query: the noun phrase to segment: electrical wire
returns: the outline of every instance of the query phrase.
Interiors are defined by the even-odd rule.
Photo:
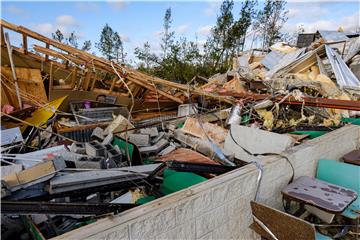
[[[250,151],[246,149],[237,142],[233,136],[231,129],[231,127],[230,126],[229,134],[233,142],[237,145],[248,154],[255,157],[260,156],[279,156],[286,159],[286,160],[289,164],[291,167],[292,171],[292,175],[289,181],[290,184],[293,180],[295,175],[295,170],[293,165],[287,156],[283,154],[275,153],[270,153],[254,154],[250,152]]]

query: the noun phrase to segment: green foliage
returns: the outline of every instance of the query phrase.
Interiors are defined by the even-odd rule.
[[[84,41],[83,45],[81,49],[81,50],[86,51],[90,51],[91,47],[91,45],[92,45],[90,40],[85,40],[87,41]]]
[[[96,46],[102,54],[106,59],[115,61],[118,63],[124,63],[126,55],[124,51],[123,44],[123,43],[119,34],[112,29],[107,23],[103,28],[100,36],[100,40],[99,43],[96,43]]]
[[[236,20],[233,14],[234,0],[224,0],[221,5],[219,13],[217,17],[215,26],[211,29],[211,33],[203,47],[199,47],[197,41],[190,41],[185,38],[176,39],[175,32],[171,30],[172,18],[172,13],[170,7],[165,11],[162,36],[160,46],[162,52],[156,52],[152,50],[148,41],[141,47],[135,48],[134,54],[139,61],[138,68],[140,70],[171,81],[181,82],[185,83],[191,80],[194,76],[199,75],[204,77],[208,77],[216,73],[222,73],[230,69],[232,57],[237,56],[244,48],[246,36],[250,28],[257,28],[263,35],[263,41],[264,45],[268,46],[275,42],[281,36],[280,29],[287,20],[285,8],[285,0],[279,0],[275,1],[269,0],[265,1],[264,8],[257,12],[257,0],[246,0],[242,3],[240,11]]]
[[[68,44],[74,47],[74,48],[78,48],[77,35],[76,37],[75,32],[71,32],[68,38],[67,39]]]
[[[262,35],[263,49],[267,48],[274,44],[278,40],[282,39],[282,34],[280,31],[286,21],[287,21],[288,17],[287,18],[288,11],[285,11],[286,0],[280,0],[274,1],[270,0],[266,0],[265,4],[263,9],[259,11],[257,15],[255,24],[254,25]]]
[[[96,46],[98,49],[106,59],[111,60],[113,59],[113,47],[114,49],[113,37],[114,33],[111,27],[107,24],[103,27],[100,37],[100,39],[99,43],[96,43]]]
[[[52,37],[53,39],[62,43],[70,45],[73,47],[78,48],[79,44],[78,43],[78,39],[75,32],[74,31],[70,33],[71,34],[67,37],[65,37],[63,33],[58,29],[54,32],[56,33],[52,33]],[[83,42],[83,45],[81,49],[85,51],[90,51],[91,49],[91,41],[89,40],[87,40]]]
[[[55,33],[52,33],[52,38],[57,41],[59,42],[63,42],[64,38],[64,36],[60,30],[58,28]]]
[[[168,8],[165,13],[163,27],[164,25],[164,30],[162,39],[161,48],[163,52],[163,58],[164,60],[167,56],[167,53],[169,49],[173,43],[174,40],[173,40],[175,32],[173,31],[171,31],[171,25],[172,21],[171,14],[171,8]]]

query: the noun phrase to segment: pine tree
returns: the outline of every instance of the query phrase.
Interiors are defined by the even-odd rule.
[[[124,52],[123,43],[120,36],[116,31],[113,36],[113,44],[115,59],[117,63],[123,63],[125,62],[125,58],[126,54]]]
[[[258,1],[254,0],[245,0],[242,4],[240,12],[240,16],[238,20],[234,22],[234,23],[231,30],[231,37],[235,39],[233,39],[234,46],[233,53],[237,53],[237,54],[244,49],[244,48],[246,37],[247,32],[251,25],[253,17],[254,17],[255,13],[255,7]]]
[[[85,40],[87,41],[84,41],[83,45],[81,49],[81,50],[86,51],[90,51],[91,49],[91,45],[92,45],[90,40]]]
[[[163,27],[164,25],[164,30],[162,39],[161,48],[163,52],[163,59],[165,59],[167,57],[167,53],[173,43],[174,39],[174,31],[171,31],[171,27],[172,19],[171,14],[172,16],[171,9],[172,8],[168,8],[165,13]]]
[[[59,42],[63,42],[64,38],[64,36],[60,30],[58,28],[55,33],[52,33],[52,38],[57,41]]]
[[[278,0],[274,1],[270,0],[266,0],[265,4],[263,9],[258,12],[256,20],[255,27],[260,31],[262,35],[263,49],[267,49],[274,44],[277,39],[281,39],[281,35],[282,35],[280,31],[284,24],[288,19],[287,15],[288,11],[285,11],[286,0]]]
[[[211,34],[207,41],[205,48],[208,53],[207,55],[208,59],[212,66],[213,70],[217,69],[218,67],[222,68],[226,67],[226,61],[233,45],[233,39],[231,35],[231,29],[234,21],[232,11],[234,4],[233,0],[226,0],[221,4],[220,11],[220,15],[218,15],[215,27],[213,27]]]
[[[67,39],[67,43],[75,48],[78,48],[77,36],[76,36],[75,32],[71,32],[68,38]]]
[[[114,54],[113,52],[114,48],[114,44],[113,40],[114,32],[111,27],[107,24],[103,27],[101,34],[99,43],[96,44],[96,46],[102,54],[106,59],[111,60],[114,58]]]

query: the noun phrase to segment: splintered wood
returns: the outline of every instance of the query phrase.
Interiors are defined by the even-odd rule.
[[[225,129],[215,124],[213,124],[206,122],[202,123],[202,128],[198,120],[194,118],[188,118],[185,122],[184,126],[182,129],[183,132],[194,136],[202,139],[206,139],[206,135],[216,143],[221,143],[225,141],[225,138],[227,134],[228,130]]]

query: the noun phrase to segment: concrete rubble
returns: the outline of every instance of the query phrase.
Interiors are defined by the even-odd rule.
[[[255,164],[260,173],[265,156],[281,156],[294,146],[305,145],[311,140],[348,125],[360,125],[360,58],[359,35],[353,35],[345,40],[346,47],[330,41],[326,32],[317,32],[313,42],[306,42],[300,33],[297,47],[284,43],[277,43],[266,52],[259,52],[254,49],[243,52],[233,59],[233,69],[210,77],[204,85],[192,87],[154,77],[129,67],[114,63],[83,51],[55,41],[25,28],[1,20],[1,27],[45,43],[53,48],[34,47],[38,55],[21,48],[14,48],[12,54],[5,57],[7,45],[2,45],[2,84],[7,92],[2,103],[1,127],[1,208],[4,221],[23,225],[44,239],[59,236],[85,225],[94,224],[102,218],[124,212],[168,195],[239,169],[250,164]],[[41,101],[26,94],[24,88],[18,93],[14,91],[16,80],[5,72],[11,68],[19,72],[36,72],[45,80],[49,87],[45,89],[43,81],[36,90],[46,97]],[[288,216],[255,202],[251,204],[255,218],[251,229],[260,234],[269,234],[258,219],[269,222],[262,214],[268,212],[286,220]],[[337,218],[320,208],[309,204],[304,209],[314,218],[332,224],[344,225],[347,219]],[[346,167],[359,170],[359,149],[344,156]],[[358,205],[350,205],[357,222],[360,215]],[[113,77],[101,82],[96,76],[101,72]],[[356,231],[348,227],[346,232],[327,232],[330,236]],[[345,184],[344,188],[359,195],[359,190]],[[131,84],[131,96],[119,79],[123,79],[125,84]],[[62,83],[64,73],[72,75],[66,84]],[[13,62],[16,67],[10,67],[9,61]],[[295,217],[290,220],[300,224]],[[261,173],[257,183],[261,184]],[[24,67],[22,61],[31,67]],[[115,100],[110,103],[103,99]],[[62,70],[54,71],[55,66]]]

